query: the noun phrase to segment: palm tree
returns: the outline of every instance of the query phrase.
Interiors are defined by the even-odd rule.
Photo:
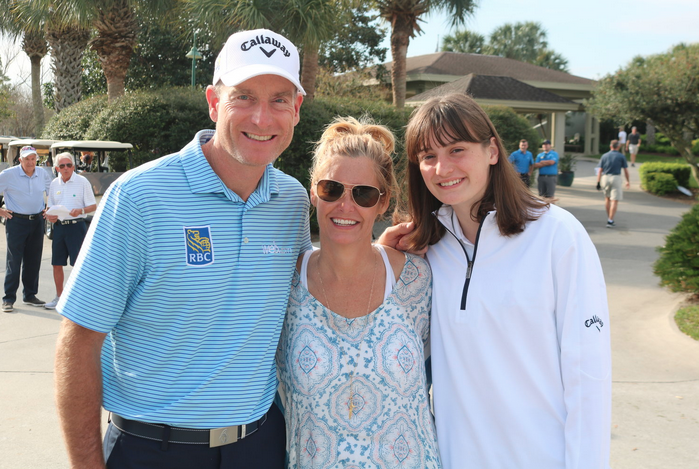
[[[22,49],[27,54],[30,59],[31,67],[31,80],[34,127],[33,131],[34,135],[40,135],[45,123],[43,102],[41,95],[41,61],[48,51],[47,43],[43,31],[35,31],[25,27],[13,12],[16,2],[13,0],[0,0],[0,31],[4,32],[14,39],[22,38]]]
[[[393,104],[399,108],[404,108],[406,93],[406,63],[407,51],[410,39],[421,32],[419,23],[426,14],[435,11],[446,11],[451,19],[451,25],[456,26],[464,24],[466,17],[472,14],[476,6],[475,0],[373,0],[381,16],[391,25],[391,52],[393,59],[391,74],[393,93]]]
[[[152,13],[156,16],[170,17],[165,13],[175,11],[177,2],[173,0],[102,0],[98,2],[91,0],[14,0],[24,6],[19,7],[25,19],[35,23],[46,17],[48,12],[52,21],[48,31],[64,32],[76,28],[75,34],[70,34],[67,40],[74,41],[79,37],[82,41],[84,34],[78,34],[76,30],[89,31],[93,29],[97,32],[92,39],[88,36],[89,43],[100,59],[108,86],[108,97],[110,101],[124,94],[124,81],[132,53],[137,41],[137,29],[136,12],[141,9]],[[78,62],[76,70],[81,70]],[[56,40],[61,42],[60,35]]]
[[[81,100],[82,56],[90,38],[91,32],[75,23],[69,24],[51,19],[47,24],[46,31],[46,37],[51,48],[52,58],[52,67],[54,75],[55,93],[54,97],[55,107],[57,112]]]

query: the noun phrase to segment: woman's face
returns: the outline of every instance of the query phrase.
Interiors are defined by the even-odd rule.
[[[490,142],[485,144],[457,141],[441,147],[432,137],[430,148],[418,154],[419,167],[424,181],[429,191],[441,202],[452,206],[459,213],[470,214],[472,205],[481,200],[485,193],[489,180],[490,167],[497,163],[499,156],[495,138],[491,137]]]
[[[374,167],[375,163],[367,157],[355,157],[333,156],[329,164],[322,173],[318,175],[318,181],[331,180],[341,183],[345,185],[345,191],[339,199],[333,202],[322,200],[318,195],[318,187],[314,185],[311,189],[311,202],[316,207],[321,239],[343,244],[350,244],[356,242],[364,242],[371,243],[373,225],[376,217],[385,212],[388,207],[388,199],[385,194],[381,196],[378,202],[375,206],[367,208],[356,204],[351,194],[351,187],[359,185],[372,186],[381,189]]]

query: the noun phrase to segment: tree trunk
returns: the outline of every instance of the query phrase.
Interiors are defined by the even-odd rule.
[[[54,82],[55,86],[54,93],[55,108],[57,112],[79,101],[81,96],[82,56],[90,37],[90,31],[74,26],[53,28],[49,25],[46,36],[52,51],[52,67],[54,74]]]
[[[120,0],[112,5],[109,10],[100,10],[99,15],[94,24],[98,32],[97,36],[91,41],[91,47],[97,54],[101,63],[107,82],[108,94],[108,101],[111,102],[115,99],[124,95],[125,91],[125,79],[136,42],[137,24],[133,9],[127,0]]]
[[[43,104],[41,90],[41,57],[35,55],[30,57],[31,69],[32,102],[34,135],[39,138],[45,125],[44,107]]]
[[[397,108],[403,108],[405,104],[406,94],[406,62],[408,45],[412,28],[407,18],[399,15],[393,19],[391,38],[391,50],[393,61],[391,72],[393,103]]]
[[[31,65],[31,79],[32,97],[33,119],[34,125],[33,134],[38,137],[41,133],[45,124],[44,108],[41,93],[41,61],[48,51],[48,46],[42,33],[30,32],[25,32],[23,39],[22,47],[25,53],[29,56]]]
[[[306,45],[304,48],[304,52],[301,77],[301,84],[306,93],[305,100],[308,103],[313,102],[315,93],[316,81],[319,67],[318,62],[318,47],[313,47]]]

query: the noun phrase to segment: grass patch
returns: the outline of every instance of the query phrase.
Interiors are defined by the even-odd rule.
[[[675,320],[680,330],[694,339],[699,341],[699,305],[692,305],[690,306],[686,306],[677,311],[675,316]]]
[[[680,156],[668,156],[660,154],[647,154],[639,153],[636,159],[636,163],[656,162],[667,163],[677,163],[686,164],[686,160]],[[699,188],[699,185],[693,176],[690,176],[690,181],[689,188]],[[590,158],[600,159],[602,155],[591,155]],[[625,155],[630,166],[630,157],[628,153]]]

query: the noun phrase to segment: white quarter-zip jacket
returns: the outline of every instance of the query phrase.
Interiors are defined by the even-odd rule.
[[[481,224],[475,245],[465,238],[451,207],[442,206],[437,217],[449,232],[426,253],[433,272],[431,337],[435,412],[439,447],[444,469],[608,469],[611,425],[611,361],[609,321],[605,282],[596,250],[582,225],[567,211],[553,205],[537,220],[528,223],[523,233],[507,238],[500,234],[493,210]]]

